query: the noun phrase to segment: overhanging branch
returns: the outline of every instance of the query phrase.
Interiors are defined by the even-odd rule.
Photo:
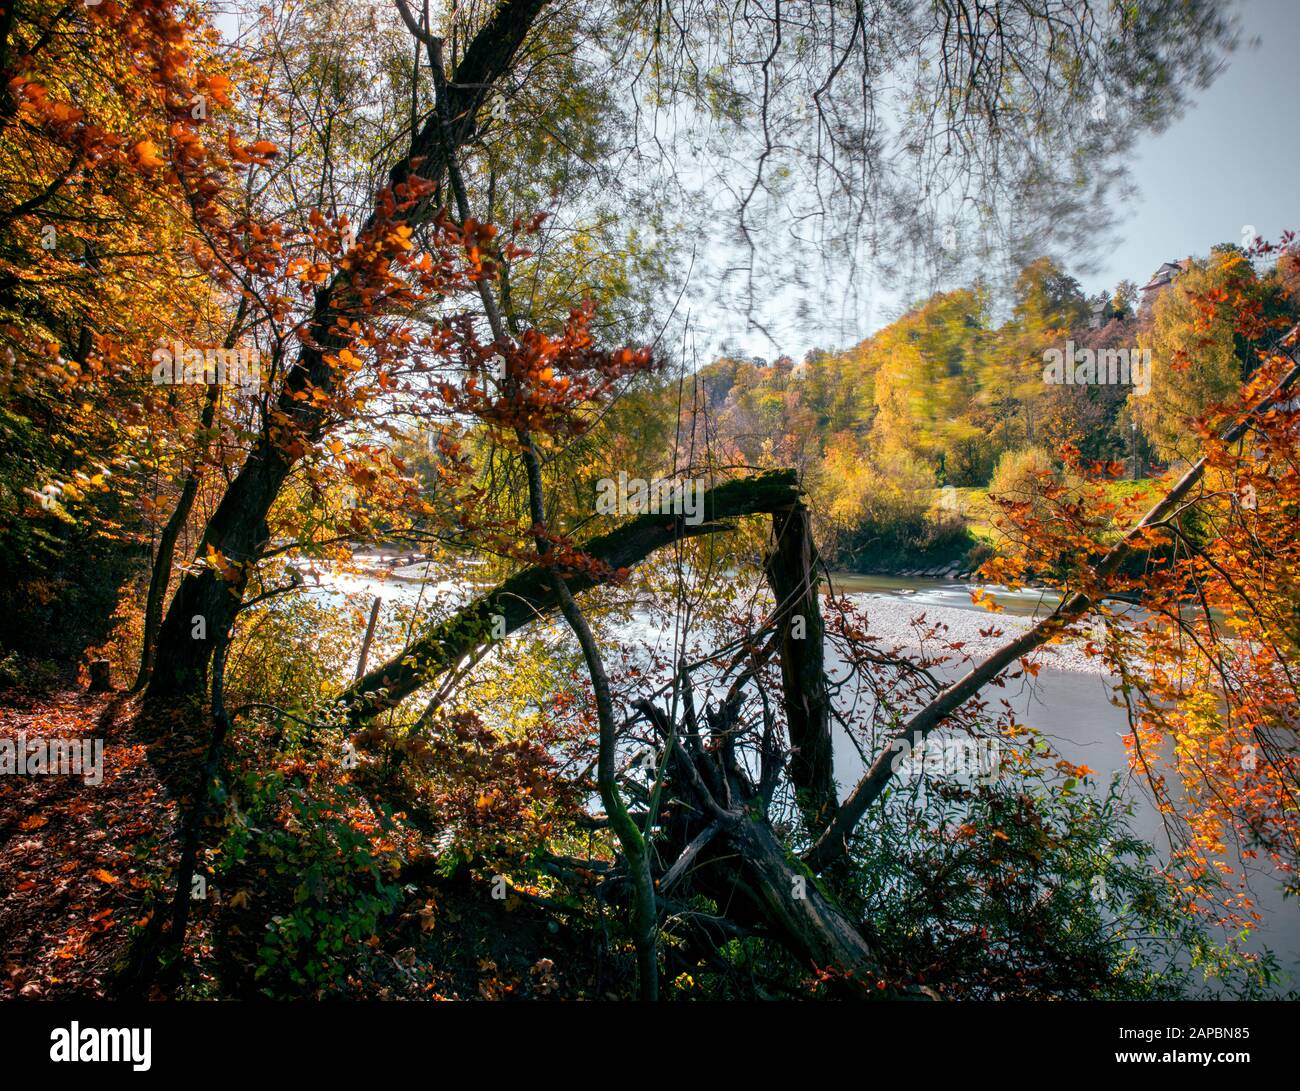
[[[558,609],[558,600],[547,567],[535,566],[514,575],[427,632],[392,659],[364,675],[340,696],[351,723],[357,725],[381,710],[396,705],[483,644],[496,629],[496,635],[506,635]],[[703,520],[692,526],[680,516],[660,514],[643,515],[609,533],[587,541],[580,549],[612,570],[634,567],[655,551],[675,542],[731,529],[728,519],[788,509],[801,498],[795,471],[779,470],[727,482],[705,492],[702,504]],[[567,574],[564,582],[572,593],[584,591],[613,578],[584,572]]]
[[[820,871],[847,852],[849,835],[873,802],[878,798],[894,774],[895,742],[923,738],[1017,660],[1045,644],[1092,608],[1093,600],[1079,592],[1062,601],[1052,613],[945,689],[892,735],[803,860],[815,871]],[[1099,562],[1094,570],[1102,581],[1115,573],[1132,554],[1147,530],[1165,520],[1180,505],[1204,475],[1209,460],[1202,456],[1171,489]],[[1273,407],[1300,378],[1300,363],[1294,363],[1271,391],[1245,413],[1219,437],[1227,445],[1244,436],[1254,416]],[[1297,324],[1281,339],[1292,361],[1300,328]]]

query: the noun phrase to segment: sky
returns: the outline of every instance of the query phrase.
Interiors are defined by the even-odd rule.
[[[1125,277],[1143,285],[1164,261],[1207,254],[1211,246],[1224,242],[1243,243],[1247,230],[1275,242],[1283,229],[1300,229],[1300,0],[1246,0],[1238,6],[1242,41],[1210,88],[1196,96],[1186,113],[1161,134],[1140,137],[1129,167],[1138,195],[1120,206],[1120,223],[1094,272],[1083,275],[1069,268],[1089,295],[1112,288]],[[783,352],[799,360],[810,347],[847,347],[890,322],[900,307],[896,299],[879,291],[849,323],[839,314],[834,336],[827,327],[768,312],[766,318],[780,344],[757,331],[719,330],[706,352],[725,345],[732,352],[771,359]]]
[[[1300,229],[1300,73],[1300,0],[1245,0],[1236,7],[1241,21],[1241,43],[1211,87],[1198,95],[1184,115],[1159,135],[1145,134],[1137,143],[1129,168],[1138,194],[1120,207],[1120,222],[1093,273],[1074,271],[1088,294],[1111,289],[1123,278],[1143,284],[1163,262],[1206,253],[1220,242],[1243,242],[1250,233],[1275,242],[1283,229]],[[799,360],[809,348],[846,348],[890,322],[902,307],[900,298],[879,288],[863,290],[852,303],[846,288],[829,283],[821,294],[826,313],[809,318],[797,316],[793,304],[784,299],[769,300],[762,317],[772,336],[746,327],[740,313],[726,315],[717,308],[700,308],[707,321],[692,320],[690,353],[701,363],[720,352],[769,358],[785,353]],[[236,33],[236,23],[227,15],[215,19],[227,37]]]
[[[1162,134],[1140,140],[1132,174],[1142,193],[1129,207],[1114,248],[1097,276],[1081,278],[1090,294],[1112,286],[1125,276],[1143,283],[1162,261],[1204,254],[1217,242],[1241,242],[1248,227],[1273,242],[1285,228],[1300,231],[1300,51],[1300,0],[1247,0],[1241,9],[1242,46],[1228,58],[1228,67],[1185,115]]]

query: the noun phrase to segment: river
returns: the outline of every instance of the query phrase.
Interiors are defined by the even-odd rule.
[[[1043,650],[1043,668],[1032,685],[1008,686],[997,695],[1011,703],[1020,721],[1041,731],[1064,759],[1091,767],[1102,786],[1115,774],[1122,776],[1135,803],[1134,832],[1156,846],[1163,856],[1168,844],[1160,818],[1138,779],[1131,775],[1123,739],[1129,728],[1124,710],[1111,703],[1112,679],[1098,659],[1089,657],[1076,645]],[[966,641],[966,650],[977,661],[1008,638],[985,635],[992,625],[1012,635],[1052,609],[1058,599],[1050,591],[1030,589],[1011,592],[1003,588],[986,588],[1005,610],[995,615],[971,602],[972,584],[937,579],[831,574],[832,588],[869,613],[871,633],[881,635],[884,644],[910,646],[915,643],[914,619],[923,614],[928,624],[943,623],[949,639]],[[1251,950],[1271,949],[1300,982],[1300,910],[1295,901],[1285,901],[1270,863],[1246,860],[1254,902],[1263,919],[1247,943]],[[363,576],[325,577],[321,581],[326,592],[382,596],[386,599],[414,602],[421,588],[409,580],[369,579]],[[842,792],[849,790],[862,771],[862,760],[842,730],[836,741],[836,766]],[[664,650],[671,645],[672,633],[645,615],[632,622],[624,638]],[[443,580],[425,584],[423,602],[465,596],[465,582]],[[406,577],[423,574],[420,565],[396,570]],[[955,666],[939,674],[951,678],[967,668]]]
[[[1075,649],[1052,652],[1038,676],[1031,688],[1008,687],[997,695],[1011,702],[1020,721],[1040,730],[1066,760],[1095,769],[1098,782],[1104,785],[1114,773],[1122,776],[1136,805],[1133,821],[1134,831],[1164,854],[1169,844],[1159,815],[1140,778],[1131,774],[1123,738],[1129,732],[1126,711],[1111,702],[1113,679],[1096,659],[1090,659]],[[906,624],[914,614],[925,613],[928,620],[945,620],[958,635],[989,626],[991,614],[971,602],[971,585],[951,581],[840,574],[831,576],[834,588],[868,609],[874,630],[892,631],[901,636],[910,630]],[[1232,860],[1233,866],[1249,875],[1248,884],[1263,921],[1256,928],[1247,946],[1254,951],[1269,947],[1300,983],[1300,905],[1283,897],[1271,862]],[[1030,624],[1054,607],[1059,598],[1047,591],[986,588],[1006,610],[995,616],[1009,628]],[[844,789],[862,767],[856,750],[845,737],[837,745],[836,762]],[[990,651],[999,641],[987,640],[980,653]],[[953,668],[945,676],[954,677],[961,672]]]

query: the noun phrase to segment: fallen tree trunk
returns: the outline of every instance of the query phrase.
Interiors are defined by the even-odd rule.
[[[675,861],[660,878],[656,888],[666,895],[680,882],[716,903],[718,915],[739,925],[757,925],[812,970],[826,973],[834,992],[860,998],[937,999],[937,994],[926,987],[891,981],[854,921],[844,912],[829,889],[780,840],[766,816],[773,775],[781,759],[771,747],[765,748],[763,776],[756,785],[726,745],[706,748],[690,744],[691,735],[675,729],[664,711],[644,699],[636,705],[672,752],[666,767],[668,792],[674,799],[653,839],[662,858]],[[738,689],[708,716],[715,738],[727,736],[735,727],[740,706]],[[731,802],[724,808],[716,790]],[[752,682],[756,672],[746,672]]]
[[[670,795],[692,799],[698,806],[671,806],[661,825],[646,830],[664,859],[677,860],[658,880],[660,900],[681,884],[713,900],[724,918],[754,923],[814,972],[826,972],[833,992],[863,998],[936,999],[932,989],[890,980],[858,927],[822,881],[780,841],[765,812],[782,761],[772,745],[765,746],[764,774],[756,786],[738,765],[732,746],[683,745],[683,734],[672,729],[666,714],[646,700],[637,706],[665,740],[675,739],[666,779]],[[772,516],[774,539],[767,565],[777,604],[786,707],[798,722],[804,753],[817,759],[803,763],[802,782],[823,797],[831,760],[821,661],[822,620],[813,575],[815,551],[795,472],[786,469],[728,482],[705,493],[703,522],[693,526],[676,516],[645,515],[584,544],[582,550],[608,568],[567,574],[562,583],[572,594],[609,581],[617,569],[630,567],[670,543],[731,528],[728,519],[764,512]],[[549,567],[537,566],[518,573],[430,630],[401,653],[359,680],[341,695],[354,725],[404,699],[437,675],[479,651],[494,628],[498,637],[561,609]],[[716,739],[729,735],[739,710],[739,679],[731,697],[708,716]],[[790,626],[794,616],[803,616],[804,639],[799,639]],[[753,682],[756,665],[743,678]]]
[[[887,980],[879,961],[856,925],[819,884],[817,878],[782,845],[765,817],[736,816],[721,847],[730,851],[734,866],[721,868],[718,878],[731,884],[731,890],[743,890],[765,924],[772,929],[783,946],[819,970],[831,972],[835,990],[865,999],[938,999],[931,990],[917,986],[902,986]]]
[[[514,575],[427,632],[400,653],[357,680],[339,696],[354,727],[384,709],[393,707],[492,639],[498,639],[559,609],[560,604],[547,567],[535,566]],[[703,521],[693,526],[677,515],[643,515],[607,534],[589,540],[580,549],[607,567],[607,575],[579,572],[565,573],[564,584],[575,594],[610,581],[618,569],[635,566],[657,550],[678,541],[731,529],[728,519],[791,509],[801,499],[795,471],[780,470],[726,482],[706,492],[702,503]]]

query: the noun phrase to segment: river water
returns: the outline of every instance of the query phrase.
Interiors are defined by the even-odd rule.
[[[1123,777],[1136,806],[1133,830],[1163,854],[1169,845],[1160,818],[1138,778],[1131,776],[1123,738],[1129,729],[1125,712],[1112,702],[1112,680],[1097,660],[1086,657],[1077,647],[1046,650],[1042,669],[1032,686],[1007,686],[996,694],[1011,703],[1020,722],[1040,730],[1062,757],[1095,770],[1097,783],[1105,785],[1114,773]],[[949,639],[963,639],[975,662],[1007,638],[981,636],[993,623],[1009,634],[1028,626],[1055,606],[1057,598],[1047,590],[986,588],[1005,610],[995,616],[971,602],[971,584],[931,579],[832,574],[831,581],[837,595],[845,595],[868,612],[872,634],[882,634],[885,643],[906,646],[914,640],[916,616],[947,626]],[[1284,901],[1270,863],[1246,860],[1253,900],[1264,919],[1247,943],[1252,950],[1269,947],[1300,983],[1300,910],[1294,900]],[[328,592],[378,596],[413,603],[420,594],[419,584],[400,580],[371,580],[362,576],[324,577],[321,587]],[[836,742],[836,766],[842,792],[849,790],[864,768],[856,748],[842,731]],[[665,650],[673,635],[647,616],[638,616],[622,636],[626,640]],[[463,597],[464,581],[426,582],[422,601]],[[950,679],[970,668],[955,666],[936,672]],[[418,567],[398,570],[405,576],[425,575]]]
[[[1136,805],[1132,823],[1135,832],[1165,854],[1169,843],[1159,815],[1140,778],[1131,773],[1123,737],[1129,732],[1126,711],[1111,701],[1113,678],[1094,660],[1067,652],[1061,655],[1062,666],[1045,665],[1031,689],[1006,687],[997,696],[1011,702],[1020,721],[1039,729],[1065,759],[1094,769],[1101,785],[1119,773]],[[887,630],[916,612],[947,619],[962,636],[971,625],[987,626],[991,615],[971,602],[971,585],[949,581],[842,574],[831,576],[836,592],[850,595],[855,603],[867,605],[875,629],[879,620]],[[1270,948],[1300,984],[1300,904],[1283,898],[1273,866],[1264,860],[1232,860],[1233,867],[1247,875],[1249,889],[1262,920],[1247,945],[1253,951]],[[986,588],[1006,610],[997,618],[1018,618],[1025,625],[1051,611],[1060,599],[1050,592],[1028,589],[1012,593],[1003,588]],[[846,737],[836,749],[837,769],[844,768],[846,782],[861,771],[861,761]],[[965,671],[952,669],[944,677],[954,678]]]

